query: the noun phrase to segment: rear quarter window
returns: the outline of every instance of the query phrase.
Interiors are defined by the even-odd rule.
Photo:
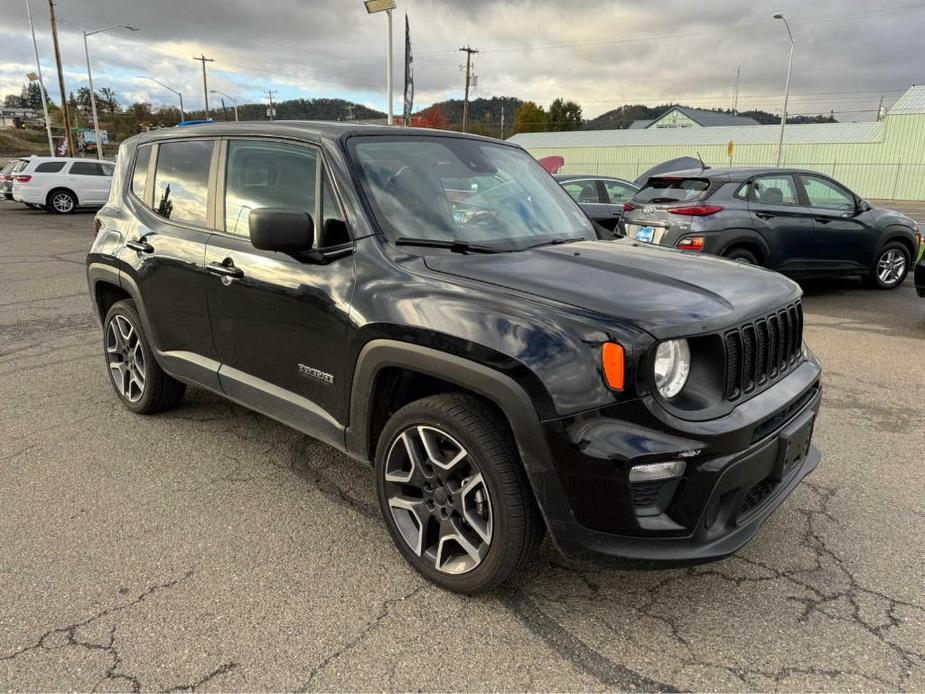
[[[147,180],[147,176],[152,150],[152,145],[139,146],[136,153],[132,177],[131,189],[132,193],[140,199],[145,201],[145,189]]]
[[[642,203],[669,203],[691,201],[701,197],[710,189],[710,179],[700,178],[657,177],[650,179],[640,191],[634,196],[633,200]]]
[[[55,173],[60,172],[63,168],[66,162],[60,161],[55,162],[44,162],[37,165],[35,169],[35,173]]]

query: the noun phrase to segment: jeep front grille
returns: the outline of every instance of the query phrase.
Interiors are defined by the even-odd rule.
[[[742,325],[725,333],[724,340],[726,361],[725,386],[725,397],[732,401],[763,387],[787,373],[800,359],[801,353],[803,326],[802,305],[798,302],[785,308],[754,321]]]

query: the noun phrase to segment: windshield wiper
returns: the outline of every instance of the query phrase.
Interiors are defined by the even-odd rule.
[[[557,237],[547,241],[527,246],[524,250],[528,250],[549,245],[557,245],[588,240],[582,236],[577,236],[575,237]]]
[[[506,250],[480,244],[474,244],[462,241],[409,237],[400,237],[394,241],[397,246],[414,246],[418,247],[447,249],[452,252],[461,253],[499,253]]]

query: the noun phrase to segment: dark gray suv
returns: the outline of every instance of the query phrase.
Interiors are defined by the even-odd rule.
[[[759,169],[706,169],[659,175],[650,179],[625,207],[618,232],[638,241],[674,247],[684,251],[715,254],[746,263],[761,265],[795,277],[855,274],[863,276],[870,286],[889,290],[902,284],[911,266],[920,239],[917,223],[899,212],[875,208],[834,180],[816,172],[775,168]]]

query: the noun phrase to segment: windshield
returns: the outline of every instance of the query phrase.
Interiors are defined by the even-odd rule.
[[[391,241],[415,239],[479,245],[514,250],[548,241],[597,238],[592,225],[567,194],[533,158],[522,150],[504,145],[456,137],[379,136],[351,138],[349,148],[361,175],[362,185],[380,226]]]
[[[669,203],[693,200],[702,196],[709,188],[709,180],[700,178],[664,177],[660,178],[650,178],[644,187],[634,196],[633,201],[641,203]]]

